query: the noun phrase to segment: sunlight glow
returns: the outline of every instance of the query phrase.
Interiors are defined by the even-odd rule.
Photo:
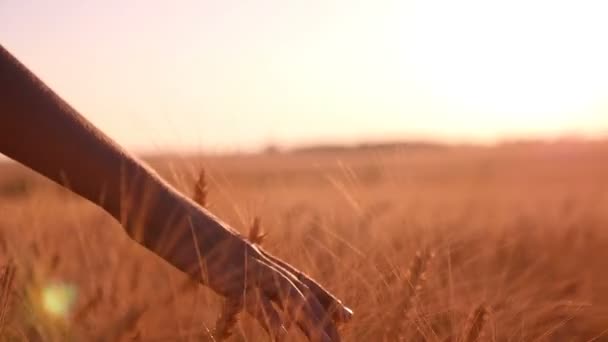
[[[47,286],[43,289],[42,296],[42,303],[45,310],[51,315],[63,318],[67,317],[76,299],[77,292],[75,287],[71,285],[63,283],[55,283]]]
[[[408,51],[418,79],[436,95],[445,99],[449,106],[462,112],[505,118],[520,129],[548,126],[566,126],[608,96],[608,45],[603,43],[607,28],[605,16],[608,11],[608,3],[597,1],[577,1],[519,0],[504,2],[478,0],[446,1],[432,0],[418,3],[414,17],[415,22],[407,26],[413,37],[413,44]]]

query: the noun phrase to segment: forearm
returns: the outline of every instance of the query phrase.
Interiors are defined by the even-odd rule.
[[[128,186],[143,182],[145,178],[150,178],[150,173],[115,143],[92,125],[76,111],[39,80],[4,49],[0,47],[0,124],[2,131],[0,138],[0,152],[27,166],[103,207],[114,217],[121,220],[121,212],[126,207],[125,198],[120,194],[126,194]]]
[[[163,241],[192,239],[187,220],[189,215],[188,202],[145,165],[123,149],[84,118],[0,46],[0,152],[49,178],[101,207],[120,222],[130,236],[180,268],[186,267],[171,255],[171,249],[160,250]],[[208,247],[227,234],[220,221],[208,215],[203,226],[197,228],[203,230],[208,239],[200,242]]]

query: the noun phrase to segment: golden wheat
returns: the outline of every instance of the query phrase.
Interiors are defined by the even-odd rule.
[[[604,273],[608,238],[604,225],[608,220],[608,143],[576,146],[510,146],[491,148],[461,148],[416,152],[317,154],[206,158],[205,206],[212,202],[214,213],[255,241],[253,231],[264,231],[264,248],[319,280],[355,310],[355,317],[341,331],[345,341],[534,341],[604,340],[608,311],[608,283]],[[25,183],[29,191],[0,198],[0,265],[12,258],[13,272],[8,300],[3,287],[0,311],[4,326],[0,340],[67,341],[93,341],[113,338],[147,341],[174,340],[210,340],[214,329],[232,324],[230,340],[264,340],[269,337],[250,315],[240,315],[237,323],[232,323],[233,311],[224,308],[226,303],[204,287],[162,263],[124,237],[121,227],[89,204],[63,192],[24,169],[0,173],[0,184]],[[53,318],[39,306],[40,289],[56,279],[78,288],[77,304],[66,319]],[[189,192],[198,180],[189,173],[196,160],[180,163],[165,158],[156,160],[152,165],[175,186]],[[286,340],[303,341],[296,329],[291,329]],[[166,170],[169,163],[175,163],[175,169]]]

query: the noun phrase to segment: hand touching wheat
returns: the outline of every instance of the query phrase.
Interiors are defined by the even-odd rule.
[[[242,309],[246,310],[258,320],[273,339],[280,340],[286,332],[289,325],[281,321],[281,317],[273,307],[272,302],[276,303],[283,309],[287,311],[290,321],[296,321],[301,329],[311,338],[325,340],[339,340],[335,324],[347,322],[352,314],[350,310],[342,305],[340,301],[309,277],[283,261],[262,250],[259,246],[263,239],[264,235],[261,230],[260,218],[256,216],[250,229],[248,239],[254,252],[251,256],[251,260],[246,260],[250,268],[246,275],[244,282],[250,284],[243,286],[244,292],[228,295],[214,332],[214,339],[221,340],[230,335],[232,327],[236,321],[236,316]],[[205,169],[202,169],[194,188],[193,200],[203,207],[207,207],[207,201],[208,195]],[[316,332],[316,337],[311,331]]]
[[[209,268],[209,286],[227,298],[214,334],[216,339],[223,339],[229,335],[232,322],[237,312],[244,309],[257,319],[273,340],[282,340],[291,322],[295,322],[304,333],[313,341],[340,341],[335,324],[349,321],[351,313],[340,301],[307,276],[290,266],[253,245],[247,244],[246,248],[238,247],[222,248],[223,259],[227,257],[226,253],[230,251],[232,261],[225,261],[216,264],[222,269]],[[287,321],[283,321],[273,304],[274,302],[287,315]],[[246,250],[244,258],[240,258],[242,248]],[[226,272],[226,264],[230,264],[230,272]],[[235,243],[240,245],[241,241]]]
[[[300,329],[313,341],[340,341],[336,325],[348,321],[351,316],[351,311],[330,293],[309,277],[285,262],[268,253],[229,228],[204,209],[188,201],[186,214],[178,214],[187,218],[192,235],[174,239],[175,247],[167,249],[163,257],[182,270],[196,270],[187,272],[200,278],[202,283],[227,299],[213,337],[220,340],[228,336],[235,317],[239,311],[244,310],[255,317],[274,340],[279,340],[286,334],[291,322],[295,322]],[[209,229],[214,225],[221,234],[209,235]],[[286,317],[285,322],[277,309],[283,311]],[[210,245],[209,240],[215,240]],[[194,242],[194,248],[189,248]]]

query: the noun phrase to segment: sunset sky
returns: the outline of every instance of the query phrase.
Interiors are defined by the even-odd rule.
[[[599,136],[608,133],[608,1],[471,0],[371,0],[127,1],[51,1],[1,0],[0,5],[0,42],[77,109],[119,142],[132,149],[150,151],[169,149],[219,150],[252,149],[271,143],[286,145],[333,141],[348,142],[372,139],[438,139],[449,142],[487,142],[529,136],[555,137],[564,134]]]

